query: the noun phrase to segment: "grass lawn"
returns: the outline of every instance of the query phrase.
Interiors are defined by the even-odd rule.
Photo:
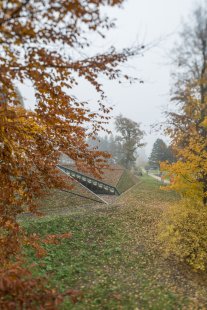
[[[153,169],[155,170],[151,169],[150,168],[149,173],[151,173],[157,175],[161,174],[160,173],[160,170],[158,169]]]
[[[32,220],[22,223],[31,232],[37,232],[42,235],[71,232],[73,238],[62,240],[59,245],[46,245],[48,255],[38,261],[32,251],[28,249],[28,260],[37,264],[34,272],[47,277],[50,285],[62,291],[69,289],[81,290],[83,297],[74,305],[68,298],[60,309],[131,309],[135,310],[142,309],[207,309],[207,286],[206,275],[195,274],[186,267],[179,264],[173,259],[169,260],[163,258],[156,240],[157,224],[168,205],[178,199],[173,193],[164,192],[159,189],[160,184],[149,177],[143,177],[141,182],[118,198],[114,205],[108,206],[100,205],[78,208],[77,213],[74,209],[68,216],[49,216],[44,218]]]

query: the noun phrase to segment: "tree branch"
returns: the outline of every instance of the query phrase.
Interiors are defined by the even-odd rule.
[[[1,26],[11,20],[15,18],[20,17],[19,15],[23,8],[27,6],[27,4],[31,1],[29,0],[25,0],[25,2],[24,2],[17,7],[11,14],[10,17],[7,18],[2,20],[1,22],[0,20],[0,26]]]

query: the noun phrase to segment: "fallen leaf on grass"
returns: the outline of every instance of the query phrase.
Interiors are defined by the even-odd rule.
[[[73,303],[77,303],[81,298],[82,300],[83,294],[81,291],[77,290],[70,289],[65,292],[64,293],[65,296],[68,296],[66,295],[70,296],[71,299]]]
[[[55,234],[47,235],[47,236],[44,240],[43,238],[43,243],[50,244],[57,244],[59,243],[61,239],[68,239],[72,237],[72,234],[70,233],[64,233],[62,234]]]

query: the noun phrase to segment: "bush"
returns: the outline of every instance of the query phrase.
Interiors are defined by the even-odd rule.
[[[207,208],[202,205],[197,203],[193,203],[188,200],[183,200],[177,205],[173,206],[168,210],[164,214],[163,219],[160,225],[159,230],[159,239],[161,240],[164,253],[168,256],[173,254],[177,256],[180,260],[186,262],[193,267],[194,270],[205,270],[207,266]]]

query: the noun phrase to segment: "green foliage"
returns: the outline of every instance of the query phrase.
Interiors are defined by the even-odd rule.
[[[121,115],[116,117],[115,122],[116,135],[114,136],[111,132],[110,136],[105,135],[105,137],[97,136],[97,140],[89,139],[88,140],[89,145],[93,147],[97,147],[101,151],[108,152],[111,156],[113,161],[124,166],[125,168],[129,169],[133,167],[134,168],[138,156],[137,149],[145,145],[141,142],[145,133],[140,129],[140,124],[135,122],[130,119],[126,118]]]
[[[166,145],[166,143],[161,139],[157,139],[154,144],[153,147],[151,154],[149,158],[149,166],[155,169],[159,169],[160,163],[160,162],[167,161],[172,162],[176,159],[175,158],[172,152],[172,149]]]
[[[207,209],[203,207],[202,203],[196,205],[195,200],[193,203],[189,200],[184,200],[170,208],[167,212],[165,212],[163,217],[163,221],[160,225],[160,240],[162,241],[165,254],[168,256],[172,254],[176,255],[181,261],[185,261],[190,265],[196,270],[206,270],[207,256]]]
[[[137,148],[144,146],[144,143],[141,142],[142,138],[143,140],[144,133],[140,128],[140,124],[139,124],[135,122],[130,119],[126,118],[121,115],[120,114],[117,118],[116,116],[115,125],[116,131],[118,135],[116,138],[117,141],[120,142],[121,148],[121,152],[120,163],[128,169],[132,168],[134,166],[136,159],[137,155],[136,152]]]

